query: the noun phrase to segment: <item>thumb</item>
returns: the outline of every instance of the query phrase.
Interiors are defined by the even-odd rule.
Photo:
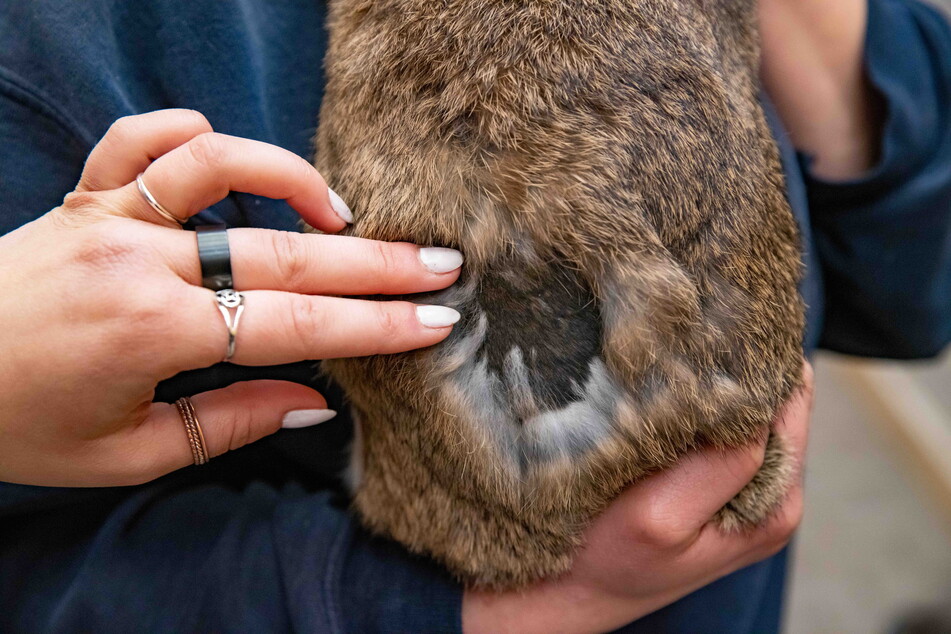
[[[337,412],[328,409],[325,399],[316,391],[308,387],[287,381],[259,380],[237,383],[225,388],[201,393],[191,397],[208,455],[212,458],[256,441],[281,429],[306,427],[330,420]],[[141,465],[152,473],[142,474],[148,480],[194,463],[184,421],[175,404],[152,403],[148,416],[135,432],[138,443],[144,443],[145,455],[150,455],[152,464]]]

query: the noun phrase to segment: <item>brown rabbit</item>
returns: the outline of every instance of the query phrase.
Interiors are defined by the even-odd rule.
[[[354,235],[458,248],[467,257],[463,275],[453,288],[414,301],[452,306],[464,316],[448,340],[432,348],[407,354],[327,362],[325,367],[349,393],[358,427],[353,459],[356,509],[370,528],[436,558],[471,585],[507,589],[568,570],[584,526],[624,488],[701,444],[740,445],[767,434],[774,412],[800,382],[803,309],[797,289],[801,266],[797,228],[785,198],[778,153],[758,102],[756,0],[332,0],[326,94],[320,115],[316,165],[355,212]],[[761,522],[782,499],[789,474],[787,459],[774,435],[761,473],[718,516],[726,531]]]

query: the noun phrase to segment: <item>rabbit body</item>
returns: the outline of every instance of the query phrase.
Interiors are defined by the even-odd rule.
[[[737,446],[765,436],[775,411],[800,382],[803,308],[797,289],[801,266],[797,227],[787,203],[778,153],[758,102],[758,47],[754,0],[332,0],[326,90],[318,131],[316,165],[354,211],[353,235],[458,248],[467,262],[456,286],[413,301],[454,306],[464,318],[439,346],[406,354],[325,362],[324,367],[348,392],[358,426],[353,462],[355,506],[366,525],[442,562],[468,585],[507,589],[567,571],[585,525],[625,487],[701,444]],[[761,473],[717,517],[724,530],[762,523],[782,499],[791,469],[774,435]]]

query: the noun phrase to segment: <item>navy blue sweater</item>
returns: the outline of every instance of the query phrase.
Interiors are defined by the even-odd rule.
[[[116,489],[62,490],[0,484],[0,631],[454,632],[460,629],[461,590],[438,566],[363,532],[348,513],[336,478],[344,463],[351,422],[342,414],[338,420],[309,430],[286,431],[199,468],[188,468],[146,486]],[[267,141],[309,157],[323,87],[324,3],[317,0],[154,0],[150,2],[0,0],[0,233],[7,232],[55,207],[77,182],[85,157],[115,118],[167,107],[189,107],[203,112],[217,131]],[[951,31],[939,14],[914,0],[871,0],[866,56],[869,75],[888,107],[881,162],[860,181],[832,184],[815,180],[772,116],[787,172],[790,199],[805,237],[808,275],[802,289],[810,308],[806,350],[821,346],[857,354],[908,358],[937,354],[951,336]],[[778,627],[785,554],[726,578],[632,625],[627,632],[769,632]],[[275,368],[218,367],[180,375],[160,386],[157,399],[168,400],[250,378],[286,378],[324,389],[332,406],[342,410],[339,391],[316,380],[312,365],[300,364]],[[194,220],[293,230],[297,217],[284,203],[236,193]]]

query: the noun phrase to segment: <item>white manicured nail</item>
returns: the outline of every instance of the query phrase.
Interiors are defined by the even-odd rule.
[[[432,328],[441,328],[450,326],[458,322],[460,318],[460,313],[449,307],[433,305],[418,305],[416,310],[419,321],[425,326]]]
[[[463,256],[459,251],[447,248],[431,247],[419,248],[419,258],[427,269],[434,273],[447,273],[460,268],[463,262]]]
[[[337,412],[333,410],[313,409],[308,410],[297,410],[288,412],[282,420],[282,428],[287,429],[294,429],[307,427],[322,423],[330,420],[336,416]]]
[[[339,217],[349,224],[353,223],[353,214],[349,207],[336,192],[329,188],[328,189],[328,193],[331,203],[332,208]]]

